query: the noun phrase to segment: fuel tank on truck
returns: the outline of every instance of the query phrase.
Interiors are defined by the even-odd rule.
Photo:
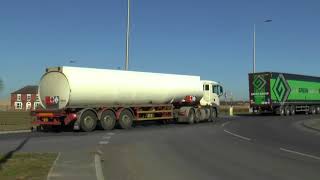
[[[88,107],[111,106],[118,106],[146,104],[157,104],[172,103],[180,101],[187,96],[195,96],[197,100],[201,99],[203,94],[202,89],[202,84],[199,76],[180,75],[130,71],[116,70],[90,68],[70,67],[63,66],[63,67],[46,68],[46,72],[42,77],[39,84],[39,96],[43,107],[50,110],[66,108],[81,107],[88,106]]]

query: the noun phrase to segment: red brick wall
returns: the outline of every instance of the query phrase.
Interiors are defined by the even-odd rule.
[[[27,96],[27,94],[21,94],[21,99],[20,103],[21,101],[23,105],[21,110],[24,111],[26,110]],[[17,102],[17,94],[11,94],[11,108],[14,110],[18,110],[20,109],[15,109],[15,102]],[[31,102],[31,109],[29,110],[33,110],[34,108],[34,103],[36,99],[36,94],[31,94],[31,100],[28,102]]]

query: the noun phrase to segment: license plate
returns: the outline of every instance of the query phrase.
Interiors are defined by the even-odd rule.
[[[44,123],[45,122],[48,122],[48,118],[43,118]]]

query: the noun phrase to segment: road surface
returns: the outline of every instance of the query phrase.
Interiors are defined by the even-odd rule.
[[[169,179],[211,179],[231,180],[236,179],[298,179],[318,180],[320,176],[320,133],[306,129],[301,126],[301,121],[311,118],[320,118],[320,116],[312,116],[298,115],[290,117],[268,116],[245,116],[229,118],[220,118],[219,123],[203,123],[191,125],[183,124],[177,124],[161,125],[157,124],[145,125],[140,125],[130,130],[98,131],[91,133],[64,132],[60,133],[40,133],[5,135],[0,135],[0,152],[5,153],[13,150],[25,152],[59,152],[61,156],[50,179],[97,179],[93,155],[98,151],[102,159],[102,171],[105,179]],[[23,142],[23,146],[16,149]]]

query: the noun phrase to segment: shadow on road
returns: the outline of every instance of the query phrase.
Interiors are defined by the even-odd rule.
[[[14,154],[15,153],[18,151],[29,141],[30,137],[29,136],[25,138],[14,150],[10,151],[3,156],[0,160],[0,170],[2,170],[2,168],[9,159],[12,158],[12,157]]]

